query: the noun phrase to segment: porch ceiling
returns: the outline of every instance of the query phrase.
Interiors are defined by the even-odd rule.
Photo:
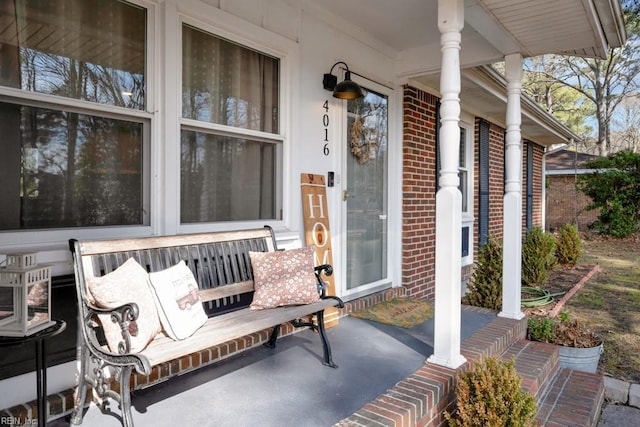
[[[462,32],[460,62],[463,69],[460,96],[463,107],[471,113],[504,127],[506,112],[506,83],[504,78],[485,65],[503,60],[505,55],[519,53],[524,57],[555,53],[594,57],[606,56],[608,48],[621,46],[626,40],[620,0],[464,0],[465,14],[465,26]],[[439,88],[440,35],[437,24],[438,0],[402,0],[398,1],[380,0],[313,0],[314,7],[323,9],[335,18],[334,25],[347,31],[351,24],[359,27],[358,36],[372,47],[397,59],[397,75],[418,83],[437,95]],[[546,146],[579,138],[568,129],[561,125],[529,99],[522,97],[522,137]]]
[[[608,46],[617,47],[624,43],[625,35],[619,0],[464,0],[466,26],[463,32],[463,46],[462,59],[464,64],[465,35],[474,42],[468,47],[502,55],[520,53],[526,57],[550,53],[565,53],[584,56],[606,56]],[[318,5],[337,16],[348,17],[348,22],[357,26],[388,47],[399,52],[417,49],[427,45],[438,44],[440,35],[437,24],[437,0],[403,0],[399,1],[379,0],[317,0]],[[485,63],[494,62],[496,57],[487,57]]]

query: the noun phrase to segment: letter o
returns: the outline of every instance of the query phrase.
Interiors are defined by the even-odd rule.
[[[312,231],[313,240],[314,244],[318,247],[323,247],[326,245],[328,238],[327,240],[328,231],[325,225],[317,221],[313,226]]]

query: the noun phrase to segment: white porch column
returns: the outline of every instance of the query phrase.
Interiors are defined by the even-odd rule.
[[[458,188],[459,182],[458,172],[460,132],[459,128],[460,112],[460,68],[459,55],[464,16],[463,0],[438,0],[438,24],[441,35],[442,64],[441,69],[440,89],[442,97],[440,110],[441,120],[440,140],[441,168],[439,180],[440,187],[436,195],[436,243],[435,266],[434,354],[428,358],[428,362],[453,368],[457,368],[467,360],[460,354],[461,326],[461,222],[462,196]]]
[[[521,320],[524,316],[521,310],[521,261],[522,239],[522,144],[520,127],[521,123],[521,107],[520,103],[522,72],[522,57],[519,53],[505,56],[505,63],[507,86],[507,96],[505,166],[506,173],[503,220],[503,295],[502,310],[498,316]]]

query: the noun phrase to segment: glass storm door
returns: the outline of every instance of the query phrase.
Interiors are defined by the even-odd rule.
[[[387,278],[387,231],[388,144],[388,100],[387,96],[364,89],[365,97],[347,102],[347,136],[346,171],[347,181],[343,196],[346,206],[346,295],[352,295],[384,284]]]

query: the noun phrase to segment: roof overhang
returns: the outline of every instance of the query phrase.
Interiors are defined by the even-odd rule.
[[[506,114],[507,102],[506,81],[502,75],[489,66],[482,66],[468,69],[462,71],[460,99],[464,110],[476,116],[506,128]],[[531,99],[522,94],[521,99],[521,130],[522,138],[529,140],[543,146],[547,146],[579,140],[579,136],[560,123]],[[439,73],[411,79],[410,81],[434,94],[439,95]]]
[[[464,0],[465,25],[462,31],[461,66],[466,67],[488,64],[501,60],[506,55],[518,53],[525,57],[556,53],[595,57],[606,57],[609,48],[621,47],[627,40],[620,0]],[[329,23],[361,40],[371,48],[400,61],[397,75],[411,77],[439,69],[440,37],[437,20],[438,14],[438,0],[404,0],[400,2],[385,0],[303,0],[305,7],[321,13]]]
[[[501,0],[465,0],[465,19],[467,23],[486,38],[488,42],[504,54],[520,53],[525,57],[556,53],[592,57],[606,57],[609,49],[621,46],[626,40],[622,11],[618,0],[547,0],[525,1]]]

